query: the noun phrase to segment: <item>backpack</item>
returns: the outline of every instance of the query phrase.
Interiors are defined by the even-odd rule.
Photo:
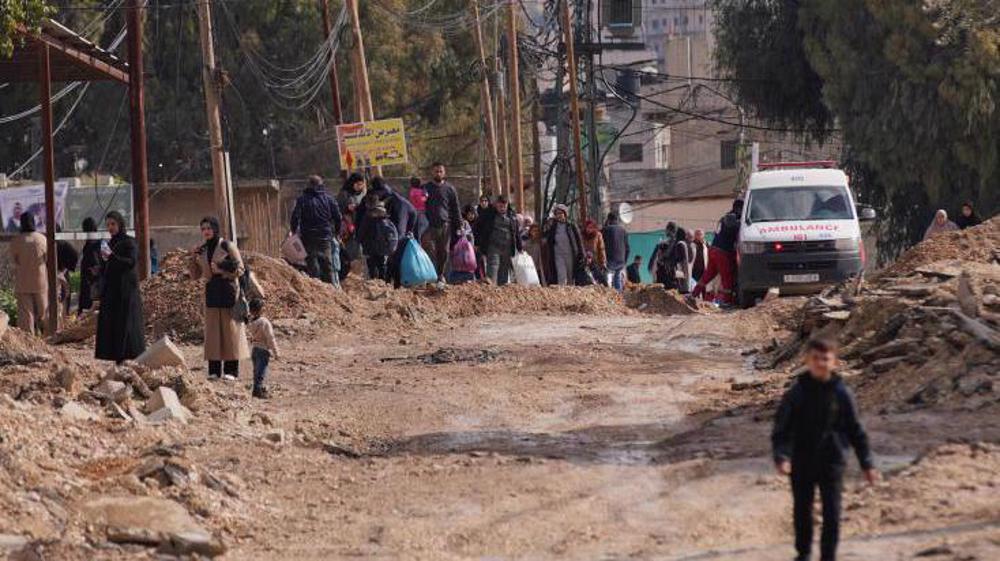
[[[389,256],[394,253],[399,239],[397,230],[392,222],[387,218],[383,218],[374,223],[373,230],[373,237],[369,248],[373,256]]]

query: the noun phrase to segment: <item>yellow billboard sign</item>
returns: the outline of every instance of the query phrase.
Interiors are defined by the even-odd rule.
[[[381,120],[340,125],[336,126],[341,169],[349,170],[368,167],[407,163],[407,151],[403,120],[399,118]]]

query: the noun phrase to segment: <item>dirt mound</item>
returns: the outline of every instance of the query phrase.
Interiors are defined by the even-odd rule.
[[[843,284],[807,301],[798,317],[797,329],[789,340],[770,349],[756,361],[759,367],[770,368],[780,365],[794,365],[806,338],[818,334],[837,337],[844,347],[843,355],[850,367],[860,373],[853,382],[864,405],[884,411],[919,409],[929,407],[963,411],[1000,407],[1000,265],[990,262],[997,247],[1000,221],[995,219],[981,226],[929,240],[911,250],[889,272],[874,278],[871,285]]]
[[[246,260],[265,292],[268,317],[274,320],[307,320],[312,324],[344,329],[384,331],[428,321],[437,322],[473,316],[533,312],[598,314],[613,314],[626,312],[620,296],[611,289],[603,288],[496,286],[484,284],[452,285],[441,291],[433,288],[396,290],[382,282],[349,278],[341,291],[308,277],[280,260],[248,252]],[[147,328],[153,338],[168,334],[177,341],[196,342],[202,338],[202,312],[203,282],[188,278],[186,256],[182,251],[167,254],[162,263],[161,273],[145,282],[143,288]]]
[[[699,309],[692,306],[686,302],[684,297],[675,290],[666,290],[659,284],[651,285],[632,285],[627,288],[624,295],[626,305],[641,312],[668,315],[685,315],[698,313]]]
[[[946,232],[932,237],[907,250],[891,265],[879,273],[878,278],[890,276],[909,274],[920,266],[948,259],[957,259],[965,262],[994,263],[1000,261],[1000,216],[996,216],[975,227],[960,231]]]

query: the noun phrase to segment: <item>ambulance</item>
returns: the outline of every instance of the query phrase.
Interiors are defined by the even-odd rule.
[[[737,250],[739,303],[744,307],[750,306],[770,288],[778,287],[781,294],[809,294],[861,274],[866,264],[865,250],[862,241],[860,221],[875,220],[875,211],[869,206],[856,204],[847,175],[832,162],[796,162],[792,163],[762,164],[759,171],[751,174],[746,191]]]

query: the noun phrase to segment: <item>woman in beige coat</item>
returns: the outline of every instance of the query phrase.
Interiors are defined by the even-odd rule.
[[[250,357],[243,321],[233,318],[233,308],[239,295],[238,280],[245,269],[240,253],[233,243],[221,238],[219,221],[213,217],[206,217],[199,224],[205,243],[192,250],[190,264],[191,277],[206,280],[204,318],[204,356],[209,365],[208,378],[221,378],[231,381],[236,380],[239,372],[239,361]]]

